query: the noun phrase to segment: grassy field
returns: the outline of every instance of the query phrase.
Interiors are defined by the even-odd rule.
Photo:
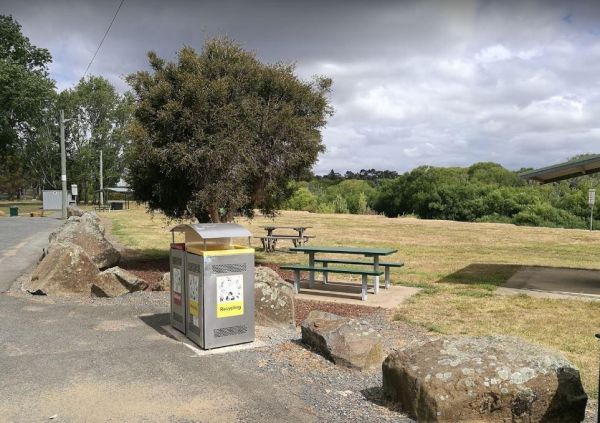
[[[2,200],[4,201],[0,201],[0,210],[4,212],[9,217],[9,208],[12,206],[17,206],[19,209],[19,215],[29,215],[30,212],[35,211],[39,211],[42,206],[42,202],[37,200],[24,200],[6,201]]]
[[[523,265],[600,269],[600,232],[523,227],[501,224],[486,224],[420,220],[412,218],[389,219],[381,216],[323,215],[300,212],[284,212],[275,219],[258,217],[253,220],[242,219],[238,221],[257,235],[265,233],[259,226],[267,224],[304,225],[313,227],[306,233],[314,235],[313,245],[370,246],[393,247],[400,251],[390,259],[405,261],[407,267],[392,272],[393,283],[424,288],[421,293],[399,308],[396,318],[420,325],[441,334],[469,334],[473,335],[502,334],[514,335],[560,350],[581,369],[586,391],[597,398],[598,346],[593,334],[600,331],[600,302],[530,298],[524,295],[510,296],[496,295],[494,290]],[[167,222],[162,215],[150,215],[142,208],[136,207],[128,211],[102,214],[111,219],[113,232],[123,243],[150,257],[166,257],[171,237],[169,229],[176,224]],[[305,256],[281,252],[266,255],[259,251],[257,257],[258,262],[291,263],[305,261]]]

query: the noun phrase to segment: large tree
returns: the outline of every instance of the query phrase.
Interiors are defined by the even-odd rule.
[[[194,217],[203,222],[230,221],[237,212],[250,216],[255,208],[272,214],[291,194],[288,182],[304,175],[324,149],[320,132],[332,111],[327,98],[331,83],[330,79],[319,77],[310,82],[300,80],[294,73],[294,66],[289,64],[263,64],[253,53],[246,51],[230,39],[210,39],[199,54],[189,47],[180,49],[176,62],[167,62],[151,51],[148,55],[152,72],[141,71],[127,77],[137,99],[134,123],[131,127],[132,144],[128,156],[129,179],[137,200],[147,202],[149,210],[160,210],[172,218]]]
[[[32,45],[27,37],[22,34],[20,25],[10,16],[0,15],[0,191],[4,191],[13,196],[18,196],[26,184],[43,178],[35,170],[40,170],[40,163],[27,153],[27,142],[39,141],[47,135],[47,128],[44,120],[54,100],[54,83],[48,76],[48,66],[51,61],[51,56],[48,50]]]

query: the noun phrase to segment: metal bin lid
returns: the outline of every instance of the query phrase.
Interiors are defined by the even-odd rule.
[[[182,232],[185,234],[186,242],[199,238],[203,240],[231,238],[251,237],[252,233],[239,224],[231,223],[199,223],[197,224],[180,224],[171,229],[171,232]]]

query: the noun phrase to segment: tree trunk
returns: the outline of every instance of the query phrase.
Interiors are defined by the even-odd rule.
[[[219,207],[216,205],[214,204],[210,206],[209,212],[209,216],[212,223],[219,223],[222,221],[220,220]]]

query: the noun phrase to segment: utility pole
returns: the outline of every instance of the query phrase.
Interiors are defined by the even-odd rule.
[[[103,206],[104,204],[103,191],[103,154],[101,149],[100,152],[100,206]]]
[[[60,136],[61,158],[61,171],[62,193],[62,219],[67,219],[67,188],[66,165],[65,137],[65,130],[64,126],[65,122],[64,115],[64,111],[60,109]]]
[[[590,231],[594,230],[593,229],[593,214],[595,202],[595,193],[596,195],[595,189],[589,189],[588,192],[588,204],[590,207]]]

